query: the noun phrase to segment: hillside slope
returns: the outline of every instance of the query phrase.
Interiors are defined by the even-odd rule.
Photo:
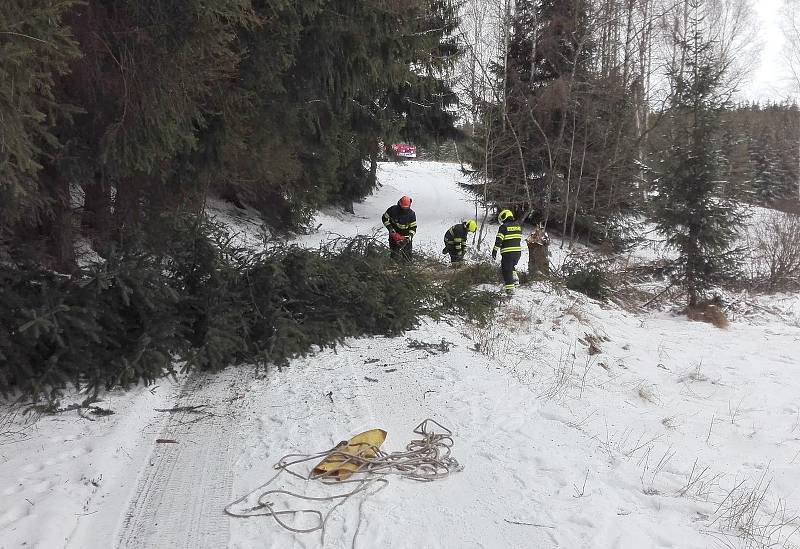
[[[257,372],[245,367],[215,376],[182,378],[126,393],[112,392],[100,405],[117,413],[84,419],[70,412],[32,422],[16,416],[4,421],[0,463],[0,547],[193,547],[272,548],[320,547],[451,548],[675,548],[798,546],[798,521],[792,510],[800,508],[800,328],[796,315],[739,315],[725,331],[666,313],[632,313],[542,283],[520,289],[487,327],[469,325],[456,318],[428,322],[399,338],[353,338],[344,346],[292,361],[288,369]],[[402,450],[414,436],[412,429],[428,417],[453,430],[453,456],[463,468],[445,479],[424,484],[393,476],[379,492],[357,494],[334,509],[322,534],[292,534],[269,517],[227,518],[221,506],[257,490],[275,475],[274,464],[285,454],[323,451],[359,432],[376,427],[387,431],[386,451]],[[309,247],[335,235],[381,233],[380,214],[403,194],[412,195],[419,220],[419,245],[440,253],[443,230],[476,210],[455,182],[460,178],[456,165],[416,162],[381,165],[381,188],[350,214],[328,211],[318,215],[319,232],[299,239]],[[270,487],[323,498],[350,489],[304,482],[283,474]],[[290,501],[293,508],[331,509],[337,502]],[[784,296],[774,305],[797,313],[797,296]],[[313,522],[309,516],[283,517],[296,526]]]

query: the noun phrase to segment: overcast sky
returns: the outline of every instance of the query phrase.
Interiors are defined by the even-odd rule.
[[[789,95],[792,88],[788,82],[783,56],[784,36],[780,26],[781,10],[784,4],[784,0],[751,0],[752,4],[759,19],[760,34],[763,43],[760,52],[760,58],[753,71],[749,80],[743,84],[740,93],[744,99],[763,101],[784,99]]]

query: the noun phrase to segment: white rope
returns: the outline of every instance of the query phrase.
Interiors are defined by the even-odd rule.
[[[340,451],[349,444],[345,440],[329,450],[312,454],[289,454],[283,457],[273,466],[278,472],[261,486],[225,507],[225,513],[234,517],[268,516],[284,529],[296,533],[322,532],[324,543],[324,529],[331,514],[351,497],[360,493],[375,494],[388,484],[387,476],[394,475],[421,482],[427,482],[447,477],[450,473],[462,470],[462,466],[450,455],[454,442],[451,431],[434,420],[426,419],[412,431],[423,438],[411,440],[404,451],[386,453],[376,446],[363,443],[356,455]],[[326,485],[356,485],[351,490],[323,497],[316,497],[281,489],[267,489],[284,472],[306,481],[316,480]],[[339,481],[325,473],[303,475],[292,469],[293,466],[308,462],[316,463],[329,458],[337,459],[340,468],[349,463],[356,464],[356,469],[349,480]],[[315,509],[276,509],[270,499],[277,495],[282,495],[310,502],[337,502],[325,514]],[[280,516],[291,515],[297,516],[307,513],[316,517],[315,525],[307,528],[297,528],[286,523]],[[243,503],[255,500],[255,504],[242,508]],[[431,431],[431,425],[438,427],[442,432]],[[369,487],[377,487],[374,491],[368,492]]]

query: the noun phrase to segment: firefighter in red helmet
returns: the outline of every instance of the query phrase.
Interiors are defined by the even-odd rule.
[[[382,219],[384,226],[389,230],[389,245],[392,258],[410,260],[412,259],[412,243],[417,227],[416,216],[414,212],[411,208],[412,199],[407,196],[402,196],[398,201],[396,205],[389,207],[383,215]]]

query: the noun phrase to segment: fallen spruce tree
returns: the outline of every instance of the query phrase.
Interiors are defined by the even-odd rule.
[[[480,323],[492,314],[499,298],[493,293],[476,290],[474,285],[494,278],[495,272],[480,265],[454,272],[430,260],[414,266],[399,266],[390,260],[383,244],[366,237],[344,238],[314,250],[272,242],[260,252],[237,246],[222,228],[206,219],[180,218],[170,223],[170,238],[109,253],[105,261],[68,276],[30,266],[0,265],[0,392],[7,397],[57,398],[66,386],[82,387],[96,393],[103,388],[124,387],[192,369],[217,370],[234,364],[284,365],[293,357],[342,342],[346,337],[366,335],[396,335],[414,327],[423,316],[437,317],[455,312]]]

